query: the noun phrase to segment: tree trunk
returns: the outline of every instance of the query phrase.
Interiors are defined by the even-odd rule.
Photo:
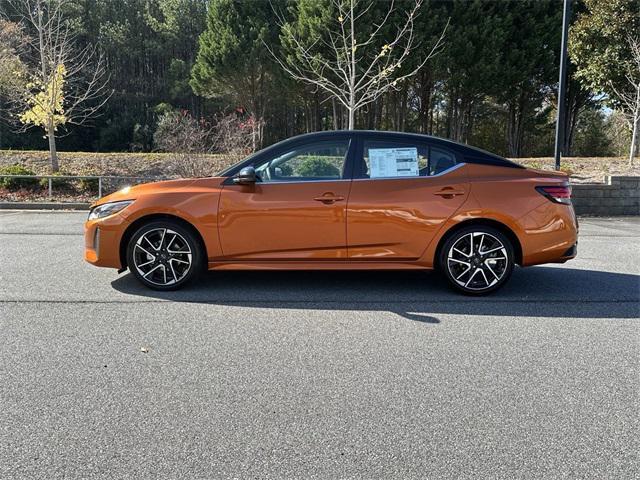
[[[640,115],[636,112],[633,123],[632,132],[632,136],[630,148],[629,159],[629,165],[633,165],[634,158],[636,154],[638,141],[638,132],[640,121]]]
[[[47,130],[47,134],[49,145],[50,161],[51,169],[53,173],[57,173],[59,170],[59,165],[56,147],[56,143],[55,134],[53,127],[52,121],[49,122],[49,127]]]
[[[355,109],[353,103],[352,101],[348,109],[348,130],[354,130],[355,128]]]

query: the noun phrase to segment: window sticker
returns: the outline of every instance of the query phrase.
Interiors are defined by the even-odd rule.
[[[416,146],[407,148],[395,148],[369,149],[370,171],[370,178],[391,177],[415,177],[419,176],[418,155]]]

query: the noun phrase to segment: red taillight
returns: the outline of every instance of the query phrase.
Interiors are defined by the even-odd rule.
[[[568,185],[564,185],[560,186],[540,186],[536,187],[536,190],[551,201],[556,203],[567,204],[571,204],[571,187]]]

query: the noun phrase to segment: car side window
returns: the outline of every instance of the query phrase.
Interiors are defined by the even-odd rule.
[[[385,141],[364,140],[363,145],[363,154],[360,178],[406,178],[437,175],[456,165],[456,159],[454,154],[444,149],[417,142]]]
[[[337,141],[326,141],[303,145],[286,152],[255,167],[256,174],[262,183],[312,181],[329,180],[337,180],[343,178],[344,167],[349,147],[349,140],[339,140]]]

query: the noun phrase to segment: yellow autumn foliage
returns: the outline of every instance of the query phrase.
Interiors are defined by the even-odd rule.
[[[38,87],[37,84],[29,85],[34,87],[35,91],[27,100],[30,108],[20,116],[20,121],[25,124],[32,124],[43,128],[48,132],[50,125],[55,132],[57,126],[62,125],[67,121],[64,112],[64,86],[66,74],[66,69],[64,65],[59,63],[47,84]]]

